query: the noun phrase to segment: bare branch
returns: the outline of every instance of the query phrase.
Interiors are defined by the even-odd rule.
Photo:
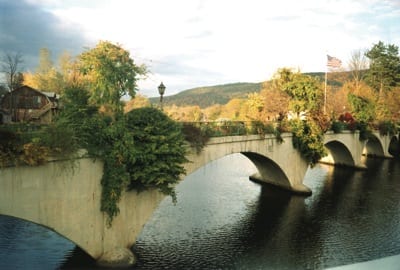
[[[18,52],[14,54],[8,53],[4,54],[1,60],[1,72],[5,73],[8,87],[10,91],[13,91],[18,84],[20,80],[20,75],[19,75],[21,68],[21,64],[23,63],[22,54]]]

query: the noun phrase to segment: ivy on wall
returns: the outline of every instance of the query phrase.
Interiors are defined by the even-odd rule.
[[[323,144],[324,138],[324,134],[317,124],[313,121],[291,120],[290,123],[291,129],[293,136],[293,145],[307,161],[312,168],[322,157],[326,156],[326,151]]]

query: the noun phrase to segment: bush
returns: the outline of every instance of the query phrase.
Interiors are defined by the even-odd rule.
[[[188,141],[191,146],[191,147],[195,148],[197,153],[200,153],[209,139],[209,137],[206,132],[203,132],[201,128],[197,127],[192,124],[188,123],[184,123],[182,129],[184,136],[185,140]]]
[[[20,137],[14,132],[8,130],[2,129],[0,129],[0,165],[1,167],[10,165],[14,164],[17,159],[18,155],[21,150],[20,149],[21,144]]]
[[[394,136],[397,132],[396,124],[391,121],[382,121],[378,123],[378,129],[381,136],[385,136],[389,135],[390,136]]]
[[[334,121],[333,123],[332,121],[331,128],[334,133],[341,133],[344,129],[345,131],[346,125],[347,127],[346,123],[339,121]]]
[[[326,151],[324,147],[323,140],[324,135],[316,123],[298,120],[293,120],[290,122],[291,126],[293,135],[293,144],[294,148],[298,149],[303,157],[309,162],[312,168],[320,159],[326,155]]]
[[[44,164],[47,162],[49,155],[49,148],[46,147],[41,145],[39,141],[33,141],[35,142],[28,143],[23,145],[23,151],[21,156],[20,154],[20,159],[26,164],[31,166],[35,166]]]
[[[364,141],[368,139],[372,136],[372,132],[368,124],[364,122],[357,122],[355,123],[356,129],[360,131],[359,139],[360,141]]]
[[[134,189],[138,191],[150,188],[156,188],[165,194],[171,196],[175,203],[176,197],[174,186],[179,180],[181,175],[185,173],[183,165],[187,160],[185,156],[186,152],[186,143],[182,131],[181,125],[173,121],[160,111],[155,108],[144,108],[134,109],[104,129],[103,133],[96,140],[97,145],[101,142],[103,151],[99,153],[104,163],[104,173],[101,181],[102,185],[102,193],[101,210],[108,214],[110,226],[113,219],[119,212],[118,203],[122,193],[125,189]]]

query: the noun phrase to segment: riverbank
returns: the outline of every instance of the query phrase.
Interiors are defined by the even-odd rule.
[[[331,268],[327,269],[330,270],[361,270],[359,269],[366,270],[384,269],[387,270],[395,270],[400,269],[400,254],[398,255],[392,256],[374,260],[348,265]]]

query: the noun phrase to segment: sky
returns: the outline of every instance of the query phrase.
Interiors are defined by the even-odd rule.
[[[303,72],[326,72],[327,53],[342,60],[345,69],[353,51],[367,50],[380,41],[400,47],[400,0],[229,0],[0,0],[0,53],[22,53],[24,61],[23,70],[33,72],[38,64],[39,52],[40,48],[48,48],[51,52],[55,63],[62,52],[66,51],[75,56],[88,49],[95,47],[100,40],[106,40],[120,45],[127,50],[137,64],[145,64],[150,72],[147,79],[139,81],[139,93],[149,97],[158,96],[157,88],[161,81],[166,85],[166,95],[171,95],[190,88],[239,82],[261,82],[269,79],[279,68],[286,67],[299,69]]]

